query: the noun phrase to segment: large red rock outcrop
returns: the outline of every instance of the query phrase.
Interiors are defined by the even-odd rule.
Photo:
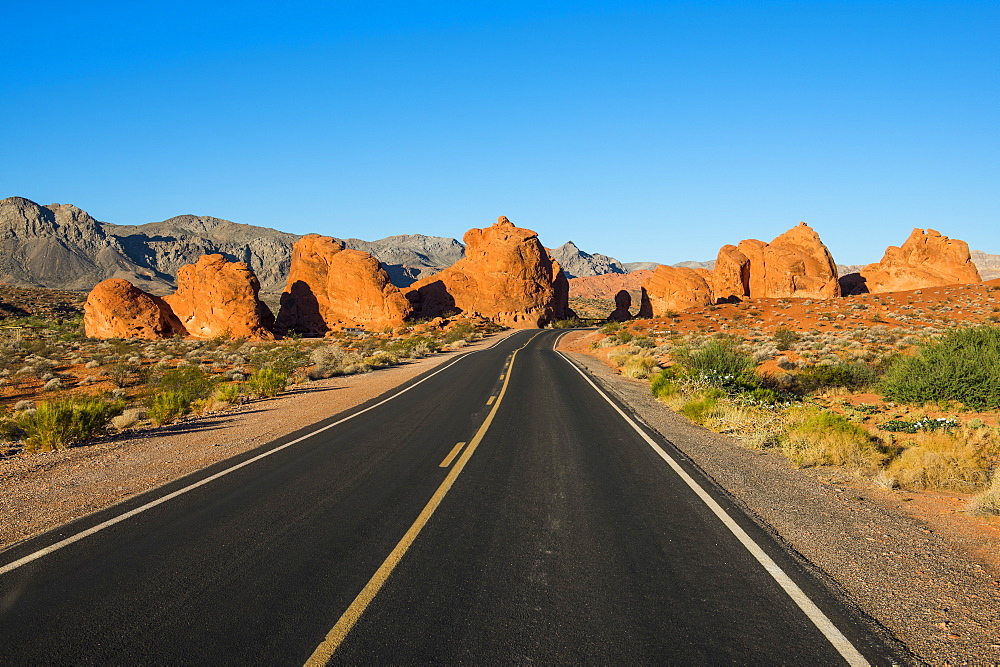
[[[186,335],[185,329],[163,299],[145,292],[124,279],[108,279],[97,284],[89,293],[84,309],[84,323],[85,333],[88,337],[101,339],[120,338],[163,339],[178,335]]]
[[[697,270],[685,267],[677,267],[662,265],[657,267],[653,274],[642,286],[642,301],[638,317],[643,318],[664,316],[671,311],[680,311],[688,308],[706,306],[714,303],[713,291],[704,275],[705,270]]]
[[[867,266],[859,272],[861,276],[851,275],[843,277],[844,285],[853,293],[878,293],[910,290],[959,283],[978,283],[981,279],[977,267],[972,261],[968,244],[963,241],[949,238],[932,229],[915,229],[901,247],[890,246],[881,261]]]
[[[445,270],[414,283],[406,295],[413,305],[416,316],[435,317],[454,311],[480,315],[503,325],[515,328],[535,328],[572,315],[568,305],[569,283],[558,264],[540,242],[535,232],[514,226],[505,216],[501,216],[496,224],[484,229],[471,229],[465,234],[466,256]]]
[[[270,329],[273,324],[274,318],[267,306],[258,299],[259,281],[244,262],[231,262],[220,254],[202,255],[196,263],[183,266],[177,272],[177,291],[164,299],[190,336],[197,338],[211,338],[223,335],[261,340],[274,339]]]
[[[815,231],[804,222],[777,237],[768,245],[756,239],[741,241],[736,250],[749,260],[749,297],[781,297],[832,298],[841,295],[836,265],[832,256]]]
[[[275,328],[282,332],[292,331],[312,335],[322,335],[338,327],[351,326],[379,329],[400,326],[409,314],[410,305],[377,260],[369,253],[345,248],[343,244],[329,237],[310,233],[294,245],[290,272],[286,287],[281,296],[281,304]]]

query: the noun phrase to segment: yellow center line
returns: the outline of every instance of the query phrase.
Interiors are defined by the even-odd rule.
[[[496,414],[509,385],[510,372],[507,376],[497,397],[495,404],[461,456],[432,496],[415,521],[365,586],[305,663],[306,667],[315,667],[327,664],[348,634],[373,600],[448,492],[486,434]],[[531,342],[533,335],[524,345],[512,354],[510,362],[511,368],[517,353]]]
[[[490,396],[490,397],[487,402],[487,405],[493,405],[494,401],[496,400],[497,396]]]
[[[451,451],[446,457],[439,465],[439,467],[448,467],[461,450],[466,443],[467,442],[458,442]]]

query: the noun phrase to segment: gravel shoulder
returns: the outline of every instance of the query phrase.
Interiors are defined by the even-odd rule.
[[[507,330],[454,352],[447,352],[368,373],[339,377],[303,384],[275,398],[253,402],[227,410],[188,418],[168,426],[130,431],[91,444],[55,452],[16,456],[0,461],[0,551],[23,540],[131,498],[213,464],[245,452],[375,398],[467,351],[484,349],[514,332]]]
[[[844,594],[909,648],[920,660],[939,665],[1000,665],[1000,575],[990,561],[978,559],[927,523],[898,510],[899,502],[879,497],[885,495],[860,486],[857,479],[840,470],[826,468],[796,469],[780,454],[743,448],[736,441],[693,424],[652,398],[646,382],[623,377],[593,355],[584,352],[583,331],[564,336],[559,348],[589,372],[600,384],[630,406],[648,424],[665,437],[797,553],[827,576]]]

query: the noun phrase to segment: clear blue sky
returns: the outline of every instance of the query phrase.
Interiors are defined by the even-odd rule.
[[[817,229],[840,263],[877,261],[888,244],[900,244],[914,227],[932,227],[990,253],[1000,251],[1000,2],[813,2],[444,1],[213,2],[53,2],[4,0],[5,39],[0,40],[0,195],[76,204],[101,220],[132,225],[190,212],[291,231],[375,239],[401,232],[460,237],[468,227],[490,225],[500,213],[537,232],[549,247],[573,239],[584,251],[608,253],[624,261],[712,259],[720,245],[751,237],[768,240],[804,219]]]

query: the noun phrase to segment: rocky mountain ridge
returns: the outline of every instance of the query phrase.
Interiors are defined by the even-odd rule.
[[[65,204],[42,205],[19,196],[0,200],[0,236],[4,250],[0,257],[0,283],[21,287],[41,287],[86,291],[105,279],[123,278],[152,294],[167,294],[177,289],[176,276],[181,266],[196,263],[200,255],[220,254],[230,261],[244,261],[260,280],[262,293],[277,294],[284,289],[290,268],[293,244],[303,236],[265,227],[243,224],[209,216],[181,215],[162,221],[136,225],[121,225],[99,221],[78,207]],[[347,248],[369,252],[380,261],[394,284],[403,288],[453,265],[465,256],[465,247],[458,239],[415,234],[392,236],[372,242],[354,238],[336,238]],[[577,278],[655,269],[657,262],[622,262],[604,254],[583,252],[571,240],[550,252],[568,277]],[[984,280],[1000,276],[1000,256],[972,250],[972,258]],[[703,262],[679,262],[676,267],[713,270],[715,260]],[[856,272],[861,266],[837,266],[840,275]]]

